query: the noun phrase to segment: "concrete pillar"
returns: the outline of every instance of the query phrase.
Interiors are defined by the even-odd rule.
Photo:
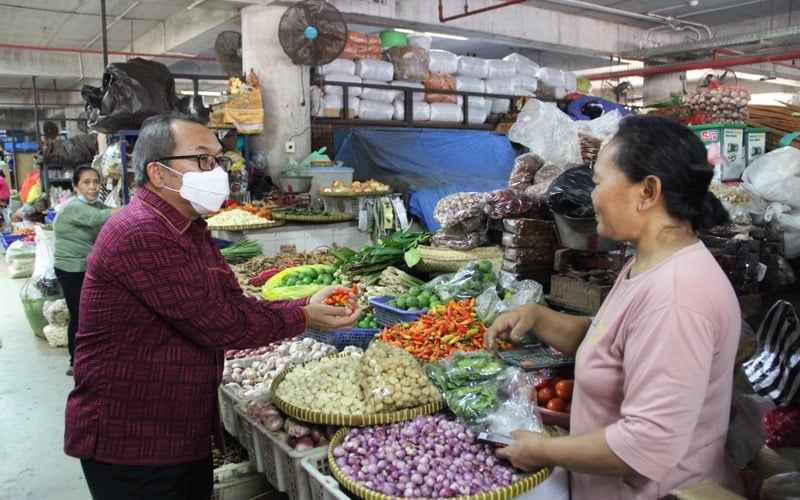
[[[309,85],[310,71],[307,66],[294,65],[281,47],[278,37],[279,20],[287,8],[272,6],[251,6],[241,9],[243,73],[247,74],[252,67],[258,76],[264,104],[264,133],[251,136],[251,152],[264,152],[267,162],[268,172],[276,182],[281,171],[287,167],[289,156],[284,149],[285,143],[290,140],[295,142],[297,159],[301,160],[309,154],[311,145]]]

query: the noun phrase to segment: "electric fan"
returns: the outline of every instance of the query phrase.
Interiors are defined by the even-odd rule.
[[[336,8],[324,1],[318,0],[304,0],[289,7],[282,16],[279,23],[279,41],[284,51],[294,64],[314,66],[326,64],[337,58],[345,47],[347,36],[347,27],[343,17]]]
[[[214,48],[216,57],[224,73],[229,77],[241,77],[243,73],[242,66],[242,38],[240,33],[235,31],[223,31],[216,37]]]

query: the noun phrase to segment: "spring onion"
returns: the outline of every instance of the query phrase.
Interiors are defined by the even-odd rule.
[[[240,263],[263,254],[261,246],[259,243],[247,240],[244,236],[221,250],[221,253],[226,260],[230,263]]]

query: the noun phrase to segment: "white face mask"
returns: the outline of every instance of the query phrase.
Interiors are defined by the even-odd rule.
[[[193,171],[181,173],[159,162],[161,166],[182,176],[183,180],[181,188],[177,190],[164,186],[164,188],[179,193],[183,199],[190,202],[192,206],[201,216],[218,210],[229,195],[229,181],[227,172],[220,167],[216,167],[210,171]]]

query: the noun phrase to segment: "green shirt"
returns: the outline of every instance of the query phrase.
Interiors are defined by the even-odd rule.
[[[111,216],[110,208],[100,202],[88,204],[75,197],[64,204],[58,212],[53,224],[55,240],[54,267],[67,272],[86,272],[86,258],[92,248],[102,226]]]

